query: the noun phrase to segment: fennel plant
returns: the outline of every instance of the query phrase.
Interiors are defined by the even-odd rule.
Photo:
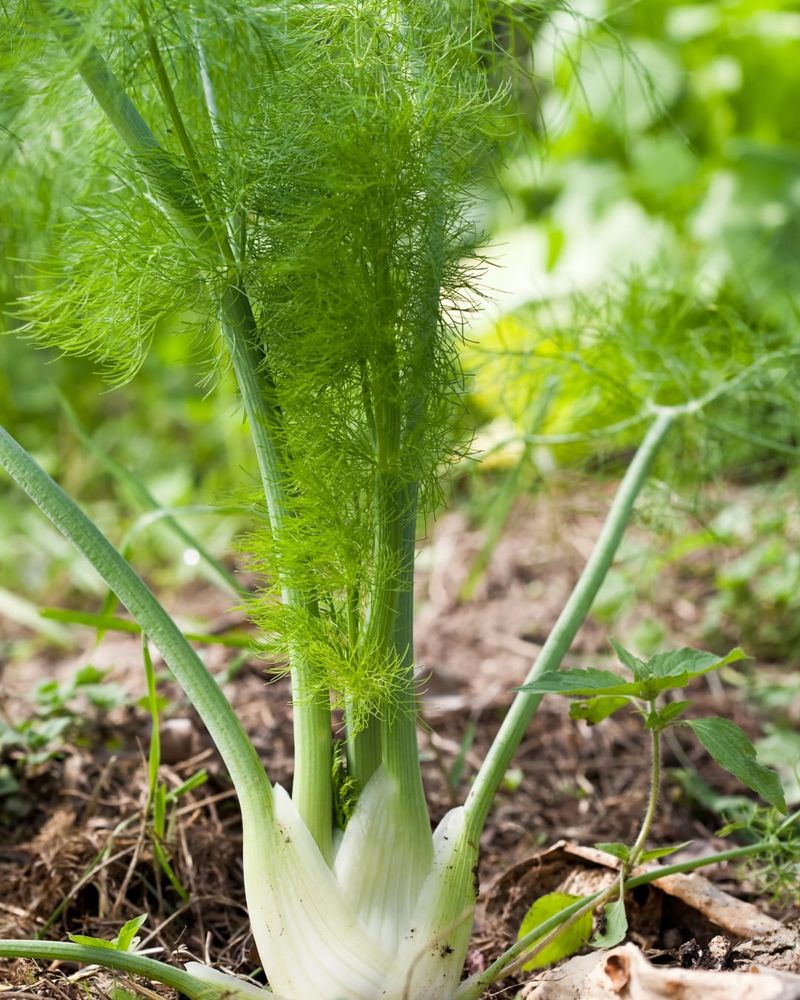
[[[58,121],[65,165],[75,165],[70,204],[31,280],[20,312],[30,334],[67,352],[90,355],[117,381],[134,375],[161,323],[181,321],[207,360],[232,367],[250,429],[268,530],[253,530],[248,546],[267,583],[249,602],[249,612],[290,666],[296,766],[291,794],[273,786],[226,698],[180,631],[123,557],[9,434],[0,429],[0,463],[97,570],[164,659],[203,719],[236,785],[243,818],[245,887],[252,930],[271,991],[287,1000],[434,1000],[478,996],[486,979],[459,986],[471,927],[479,837],[498,786],[542,695],[520,690],[462,806],[452,810],[431,835],[417,751],[413,648],[413,566],[417,519],[435,496],[440,469],[453,455],[452,425],[463,383],[456,358],[461,309],[470,295],[470,188],[502,119],[503,93],[489,83],[487,54],[479,42],[492,9],[455,0],[357,0],[327,3],[194,0],[176,3],[21,0],[6,6],[5,82],[13,140]],[[649,426],[622,482],[590,561],[528,678],[529,683],[557,668],[602,583],[655,454],[675,417],[700,409],[708,398],[646,409]],[[265,991],[194,963],[185,972],[123,950],[50,942],[1,942],[0,954],[97,962],[158,980],[197,1000],[265,995]],[[352,807],[343,820],[341,781],[333,781],[332,705],[345,710],[345,766]]]

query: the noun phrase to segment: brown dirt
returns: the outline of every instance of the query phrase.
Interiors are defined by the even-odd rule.
[[[111,938],[125,920],[147,911],[142,946],[154,957],[179,963],[195,958],[232,970],[250,970],[256,963],[248,930],[241,880],[239,819],[235,800],[218,758],[180,692],[171,689],[164,731],[162,779],[173,790],[202,768],[208,775],[204,785],[180,797],[173,810],[168,846],[173,870],[190,897],[184,903],[156,864],[146,822],[148,716],[134,703],[70,728],[57,756],[26,768],[12,749],[2,756],[22,782],[14,797],[16,815],[0,808],[0,937],[27,937],[45,931],[48,938],[63,939],[68,932]],[[441,519],[421,556],[417,652],[424,693],[420,746],[434,820],[462,796],[513,694],[551,626],[595,539],[610,494],[603,489],[543,500],[513,518],[472,601],[462,603],[457,594],[482,537],[458,513]],[[595,728],[569,721],[565,702],[549,697],[536,716],[482,838],[480,878],[483,893],[504,873],[537,849],[563,838],[584,843],[632,839],[647,795],[646,738],[635,718],[620,715]],[[40,654],[6,664],[0,696],[0,712],[11,720],[30,710],[26,692],[42,676],[68,676],[87,661],[105,667],[138,698],[143,692],[138,639],[116,635],[69,658]],[[291,714],[286,680],[266,684],[261,664],[245,663],[227,689],[274,780],[291,783]],[[63,963],[48,969],[30,962],[0,964],[0,997],[85,998],[86,973]],[[691,841],[713,850],[715,820],[684,799],[679,786],[668,778],[652,839],[655,844]],[[692,638],[695,598],[706,583],[680,587],[677,576],[658,599],[678,645]],[[700,683],[692,692],[700,713],[726,715],[755,735],[759,721],[732,693]],[[719,792],[739,793],[742,787],[709,764],[699,749],[680,739],[667,746],[667,767],[692,763]],[[606,665],[606,628],[590,619],[571,649],[569,662]],[[478,970],[510,942],[479,918],[470,955],[471,969]],[[205,590],[191,595],[192,610],[218,622],[229,621],[223,600]],[[231,653],[212,646],[203,652],[211,669],[222,670]],[[723,870],[714,877],[740,894],[755,890]],[[113,979],[94,972],[90,995],[106,996]],[[463,756],[462,773],[454,778],[454,763]],[[150,997],[170,992],[151,988]]]

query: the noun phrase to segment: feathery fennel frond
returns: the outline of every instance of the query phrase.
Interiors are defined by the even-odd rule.
[[[280,540],[266,540],[259,552],[265,563],[280,566],[279,576],[337,608],[335,620],[316,621],[317,640],[297,618],[295,639],[306,650],[330,641],[329,668],[319,676],[356,706],[383,698],[386,712],[398,667],[398,650],[375,638],[385,601],[393,602],[400,588],[400,562],[385,538],[413,513],[420,483],[423,503],[452,444],[453,402],[462,385],[457,360],[458,318],[442,308],[443,299],[455,300],[469,278],[461,262],[475,235],[464,213],[465,193],[493,116],[492,102],[473,66],[469,37],[454,29],[447,3],[367,2],[354,5],[293,5],[287,10],[286,47],[249,123],[242,169],[249,226],[243,279],[251,291],[264,358],[281,409],[289,476],[295,487],[286,501],[294,516]],[[352,622],[354,593],[359,637],[348,631],[348,607]],[[275,615],[268,611],[257,617],[268,628]]]
[[[129,193],[123,189],[84,209],[77,221],[62,226],[48,253],[48,258],[36,267],[37,290],[22,298],[15,311],[30,336],[69,353],[93,357],[111,382],[123,381],[134,375],[142,363],[159,322],[174,315],[196,334],[209,328],[214,314],[213,300],[198,268],[187,266],[184,254],[174,252],[180,241],[173,227],[159,210],[137,198],[133,203]]]
[[[291,796],[271,784],[223,694],[153,597],[97,530],[7,434],[2,452],[11,475],[100,571],[159,649],[197,707],[229,768],[242,804],[244,878],[252,932],[274,996],[361,1000],[454,997],[471,931],[479,837],[489,802],[537,704],[519,694],[464,804],[446,814],[433,836],[420,774],[413,655],[413,562],[417,511],[434,493],[438,470],[459,448],[452,423],[462,383],[458,360],[460,306],[468,297],[473,265],[463,265],[476,237],[466,208],[476,169],[503,113],[503,99],[488,82],[478,35],[492,0],[465,5],[462,0],[275,0],[267,7],[234,1],[76,0],[32,0],[21,5],[36,32],[45,25],[61,48],[58,76],[78,75],[108,122],[86,126],[86,150],[72,143],[65,161],[87,165],[78,200],[58,217],[58,239],[42,241],[62,262],[57,275],[33,274],[37,285],[22,304],[31,334],[98,359],[115,379],[135,372],[161,319],[177,313],[221,339],[238,382],[253,441],[269,529],[250,538],[254,562],[266,578],[252,613],[289,665],[294,703],[295,768]],[[591,558],[528,680],[557,668],[604,579],[656,450],[677,412],[659,411],[621,486]],[[203,972],[179,979],[150,965],[150,972],[204,1000]],[[344,707],[347,753],[333,753],[331,703]],[[205,974],[214,998],[237,981]],[[23,101],[14,121],[30,127]]]
[[[400,607],[409,588],[416,510],[436,493],[437,471],[460,447],[453,435],[455,407],[463,387],[458,362],[459,308],[473,277],[463,262],[477,238],[465,207],[475,170],[497,129],[502,101],[490,92],[476,52],[475,25],[452,0],[364,0],[356,4],[279,2],[266,7],[203,0],[194,5],[83,1],[70,10],[37,0],[36,44],[54,49],[43,30],[48,24],[61,48],[58,73],[80,74],[117,132],[95,127],[99,108],[92,108],[83,153],[95,199],[76,186],[76,210],[52,250],[66,262],[51,279],[45,260],[21,308],[30,333],[66,351],[94,356],[113,380],[130,376],[140,364],[162,317],[178,315],[206,337],[219,320],[224,338],[250,385],[244,395],[254,425],[272,522],[253,554],[270,572],[258,620],[293,657],[303,650],[298,699],[323,699],[327,687],[347,706],[354,731],[369,717],[390,719],[413,704],[410,616]],[[291,607],[284,613],[272,607],[278,593]]]

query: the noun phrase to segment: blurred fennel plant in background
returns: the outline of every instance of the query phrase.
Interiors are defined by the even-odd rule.
[[[611,451],[619,445],[612,428],[636,412],[643,379],[680,385],[720,366],[730,370],[772,350],[793,348],[797,342],[797,175],[800,162],[800,120],[790,108],[797,18],[782,2],[677,5],[660,1],[621,8],[604,3],[556,12],[541,22],[533,40],[538,144],[522,133],[499,170],[504,199],[483,199],[481,220],[494,237],[493,255],[507,266],[497,279],[498,295],[481,328],[478,351],[467,363],[477,372],[476,399],[482,415],[496,421],[489,441],[532,432],[524,401],[540,394],[530,381],[558,375],[563,382],[538,431],[541,436],[589,430],[594,442],[544,445],[557,467],[592,458],[598,443]],[[721,470],[754,478],[795,460],[795,399],[790,378],[766,378],[749,384],[747,408],[738,396],[692,433],[696,472],[710,476]],[[614,384],[609,376],[624,370],[635,378]],[[501,361],[503,353],[514,351],[520,360]],[[599,404],[594,424],[588,413]]]

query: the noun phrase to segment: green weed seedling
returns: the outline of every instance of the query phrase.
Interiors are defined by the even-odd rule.
[[[587,677],[555,673],[600,590],[660,447],[674,424],[695,417],[775,364],[776,354],[746,338],[718,364],[717,332],[693,328],[666,362],[660,349],[638,349],[639,326],[627,326],[624,370],[614,361],[614,393],[628,378],[626,437],[632,455],[586,566],[472,781],[467,796],[432,830],[421,776],[413,648],[414,564],[418,520],[436,506],[443,469],[464,453],[457,431],[465,392],[458,348],[476,277],[475,193],[490,171],[492,147],[510,128],[508,88],[498,61],[507,34],[535,33],[542,10],[486,0],[365,0],[336,2],[217,0],[13,1],[0,11],[4,88],[15,178],[41,167],[25,158],[44,150],[50,225],[36,236],[44,258],[28,274],[18,317],[30,335],[68,353],[92,357],[114,382],[134,378],[155,335],[185,327],[210,367],[224,366],[235,376],[252,442],[254,526],[245,545],[263,584],[247,605],[271,650],[287,661],[293,700],[294,772],[291,794],[272,781],[223,690],[172,617],[101,530],[8,432],[0,427],[0,465],[94,568],[115,596],[91,624],[140,631],[184,690],[217,746],[238,796],[243,822],[243,871],[250,926],[269,991],[194,961],[183,970],[130,950],[72,941],[1,941],[0,956],[94,963],[161,982],[192,1000],[253,997],[304,1000],[475,1000],[571,911],[551,915],[482,973],[462,980],[476,897],[475,879],[481,831],[544,691],[587,692],[588,712],[598,717],[629,700],[642,704],[655,742],[668,724],[690,724],[713,753],[778,803],[778,794],[724,720],[684,722],[656,705],[658,694],[713,666],[699,655],[628,662],[633,682],[591,671]],[[149,761],[153,843],[164,844],[170,833],[154,738]],[[606,943],[619,937],[625,909],[608,898]],[[655,797],[625,867],[642,858]],[[332,709],[344,712],[343,745],[334,742]],[[604,339],[597,336],[585,377],[591,383]],[[139,495],[146,516],[161,516],[149,494]],[[778,373],[783,379],[792,357],[784,350]],[[136,625],[113,614],[118,600]]]
[[[83,945],[125,952],[134,950],[139,942],[138,932],[148,917],[145,913],[126,922],[115,937],[111,941],[84,935],[70,934],[69,937],[72,942]]]
[[[141,940],[137,935],[147,918],[146,913],[127,921],[120,929],[113,939],[109,940],[85,935],[69,934],[70,941],[81,946],[92,948],[124,952],[135,951]],[[110,987],[109,994],[112,1000],[137,1000],[141,993],[133,993],[115,983]]]
[[[151,735],[148,756],[148,800],[146,810],[152,849],[157,866],[166,877],[179,897],[186,903],[189,899],[189,894],[177,876],[169,859],[168,850],[174,828],[174,815],[168,815],[168,808],[175,805],[181,796],[205,783],[207,775],[203,770],[197,772],[175,789],[170,790],[158,777],[161,760],[160,713],[163,702],[157,692],[157,679],[146,638],[143,638],[142,648],[147,688],[147,694],[144,703],[150,715],[151,723]]]
[[[101,713],[129,704],[131,700],[127,691],[120,685],[107,679],[108,672],[87,664],[64,681],[46,680],[37,685],[32,692],[34,711],[29,717],[17,722],[0,721],[0,753],[7,750],[15,757],[14,764],[0,764],[0,808],[16,816],[27,811],[25,801],[18,796],[19,787],[18,775],[20,767],[36,767],[61,752],[67,739],[85,743],[91,732],[93,717],[86,710],[87,704],[96,710],[95,718]]]
[[[47,717],[58,716],[73,720],[79,719],[84,711],[82,703],[84,699],[92,706],[101,711],[107,711],[130,703],[130,695],[121,685],[107,679],[110,669],[101,669],[89,664],[78,669],[72,677],[62,682],[51,680],[41,682],[34,688],[33,699],[39,715]]]
[[[647,849],[647,842],[656,811],[662,780],[662,741],[665,731],[680,726],[690,729],[717,763],[762,797],[775,810],[786,813],[783,789],[776,774],[756,761],[756,750],[742,729],[724,717],[683,719],[692,702],[686,699],[663,701],[665,693],[681,690],[693,679],[745,658],[743,651],[737,648],[724,657],[689,648],[657,653],[646,660],[639,659],[614,640],[610,640],[620,662],[630,676],[629,680],[611,671],[595,669],[570,669],[542,677],[522,689],[537,694],[555,693],[574,699],[570,707],[570,717],[595,725],[624,708],[632,707],[640,716],[650,736],[650,793],[640,829],[634,843],[599,843],[595,846],[619,859],[619,880],[610,888],[585,900],[554,892],[536,900],[524,918],[519,934],[519,941],[528,943],[514,965],[526,970],[536,969],[575,952],[589,941],[592,925],[591,912],[604,905],[601,923],[604,929],[591,939],[591,946],[607,948],[619,944],[626,935],[625,893],[635,867],[665,857],[688,845],[684,844]],[[564,923],[545,934],[542,925],[561,914]],[[786,819],[778,827],[785,829]]]

